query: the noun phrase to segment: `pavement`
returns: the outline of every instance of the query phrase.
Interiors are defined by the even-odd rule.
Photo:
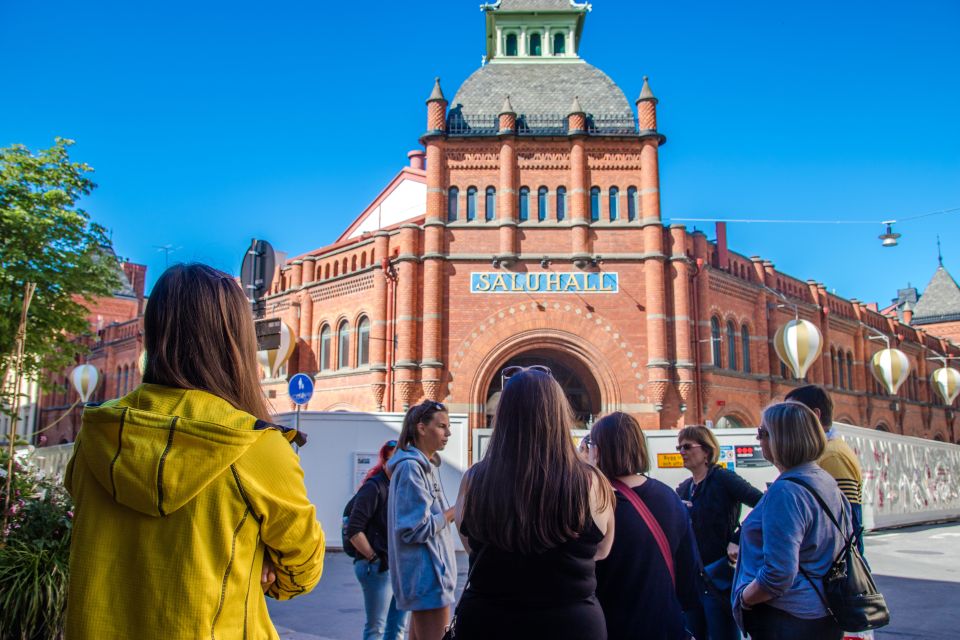
[[[891,625],[875,633],[876,640],[912,639],[937,640],[956,640],[960,635],[957,607],[960,600],[960,523],[953,523],[913,527],[869,534],[866,539],[866,556],[872,567],[876,581],[891,610]],[[361,592],[353,571],[351,559],[342,553],[332,552],[327,555],[323,578],[313,592],[287,602],[268,601],[270,613],[282,640],[355,640],[361,637],[364,616]],[[461,590],[468,570],[466,557],[461,552],[458,556],[459,584]]]

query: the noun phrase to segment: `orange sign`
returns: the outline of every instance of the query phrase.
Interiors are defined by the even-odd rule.
[[[683,461],[681,455],[678,453],[657,453],[657,464],[658,468],[683,468]]]

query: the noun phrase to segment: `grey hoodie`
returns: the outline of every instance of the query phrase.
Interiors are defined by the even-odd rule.
[[[398,449],[386,465],[392,474],[388,503],[389,565],[392,585],[398,609],[410,611],[435,609],[453,603],[457,572],[452,530],[443,513],[449,506],[440,483],[438,464],[431,463],[423,453],[411,445],[408,450]]]

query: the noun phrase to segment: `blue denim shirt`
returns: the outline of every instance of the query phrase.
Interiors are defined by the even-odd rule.
[[[816,619],[829,614],[808,580],[798,570],[799,565],[817,582],[817,588],[823,589],[819,577],[824,575],[842,550],[845,536],[849,536],[852,530],[849,504],[843,497],[834,479],[815,463],[806,463],[782,473],[742,524],[739,557],[733,583],[732,598],[738,622],[742,620],[738,604],[740,594],[755,578],[763,589],[775,596],[766,603],[799,618]],[[803,480],[817,491],[844,527],[843,537],[808,489],[786,480],[789,476]],[[845,519],[838,518],[842,512]]]

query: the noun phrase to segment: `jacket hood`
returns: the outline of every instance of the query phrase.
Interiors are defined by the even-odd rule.
[[[398,448],[391,458],[387,461],[387,467],[391,474],[399,463],[405,460],[415,460],[429,474],[431,470],[431,461],[427,458],[425,454],[412,445],[406,450]],[[437,461],[436,466],[439,466],[439,457],[437,456]]]
[[[295,430],[265,422],[232,406],[229,402],[203,391],[179,389],[144,383],[125,397],[84,409],[81,433],[77,440],[75,455],[84,462],[97,480],[116,502],[146,515],[161,517],[174,512],[193,500],[201,491],[222,474],[256,442],[270,430],[277,430],[291,442],[299,433]]]

